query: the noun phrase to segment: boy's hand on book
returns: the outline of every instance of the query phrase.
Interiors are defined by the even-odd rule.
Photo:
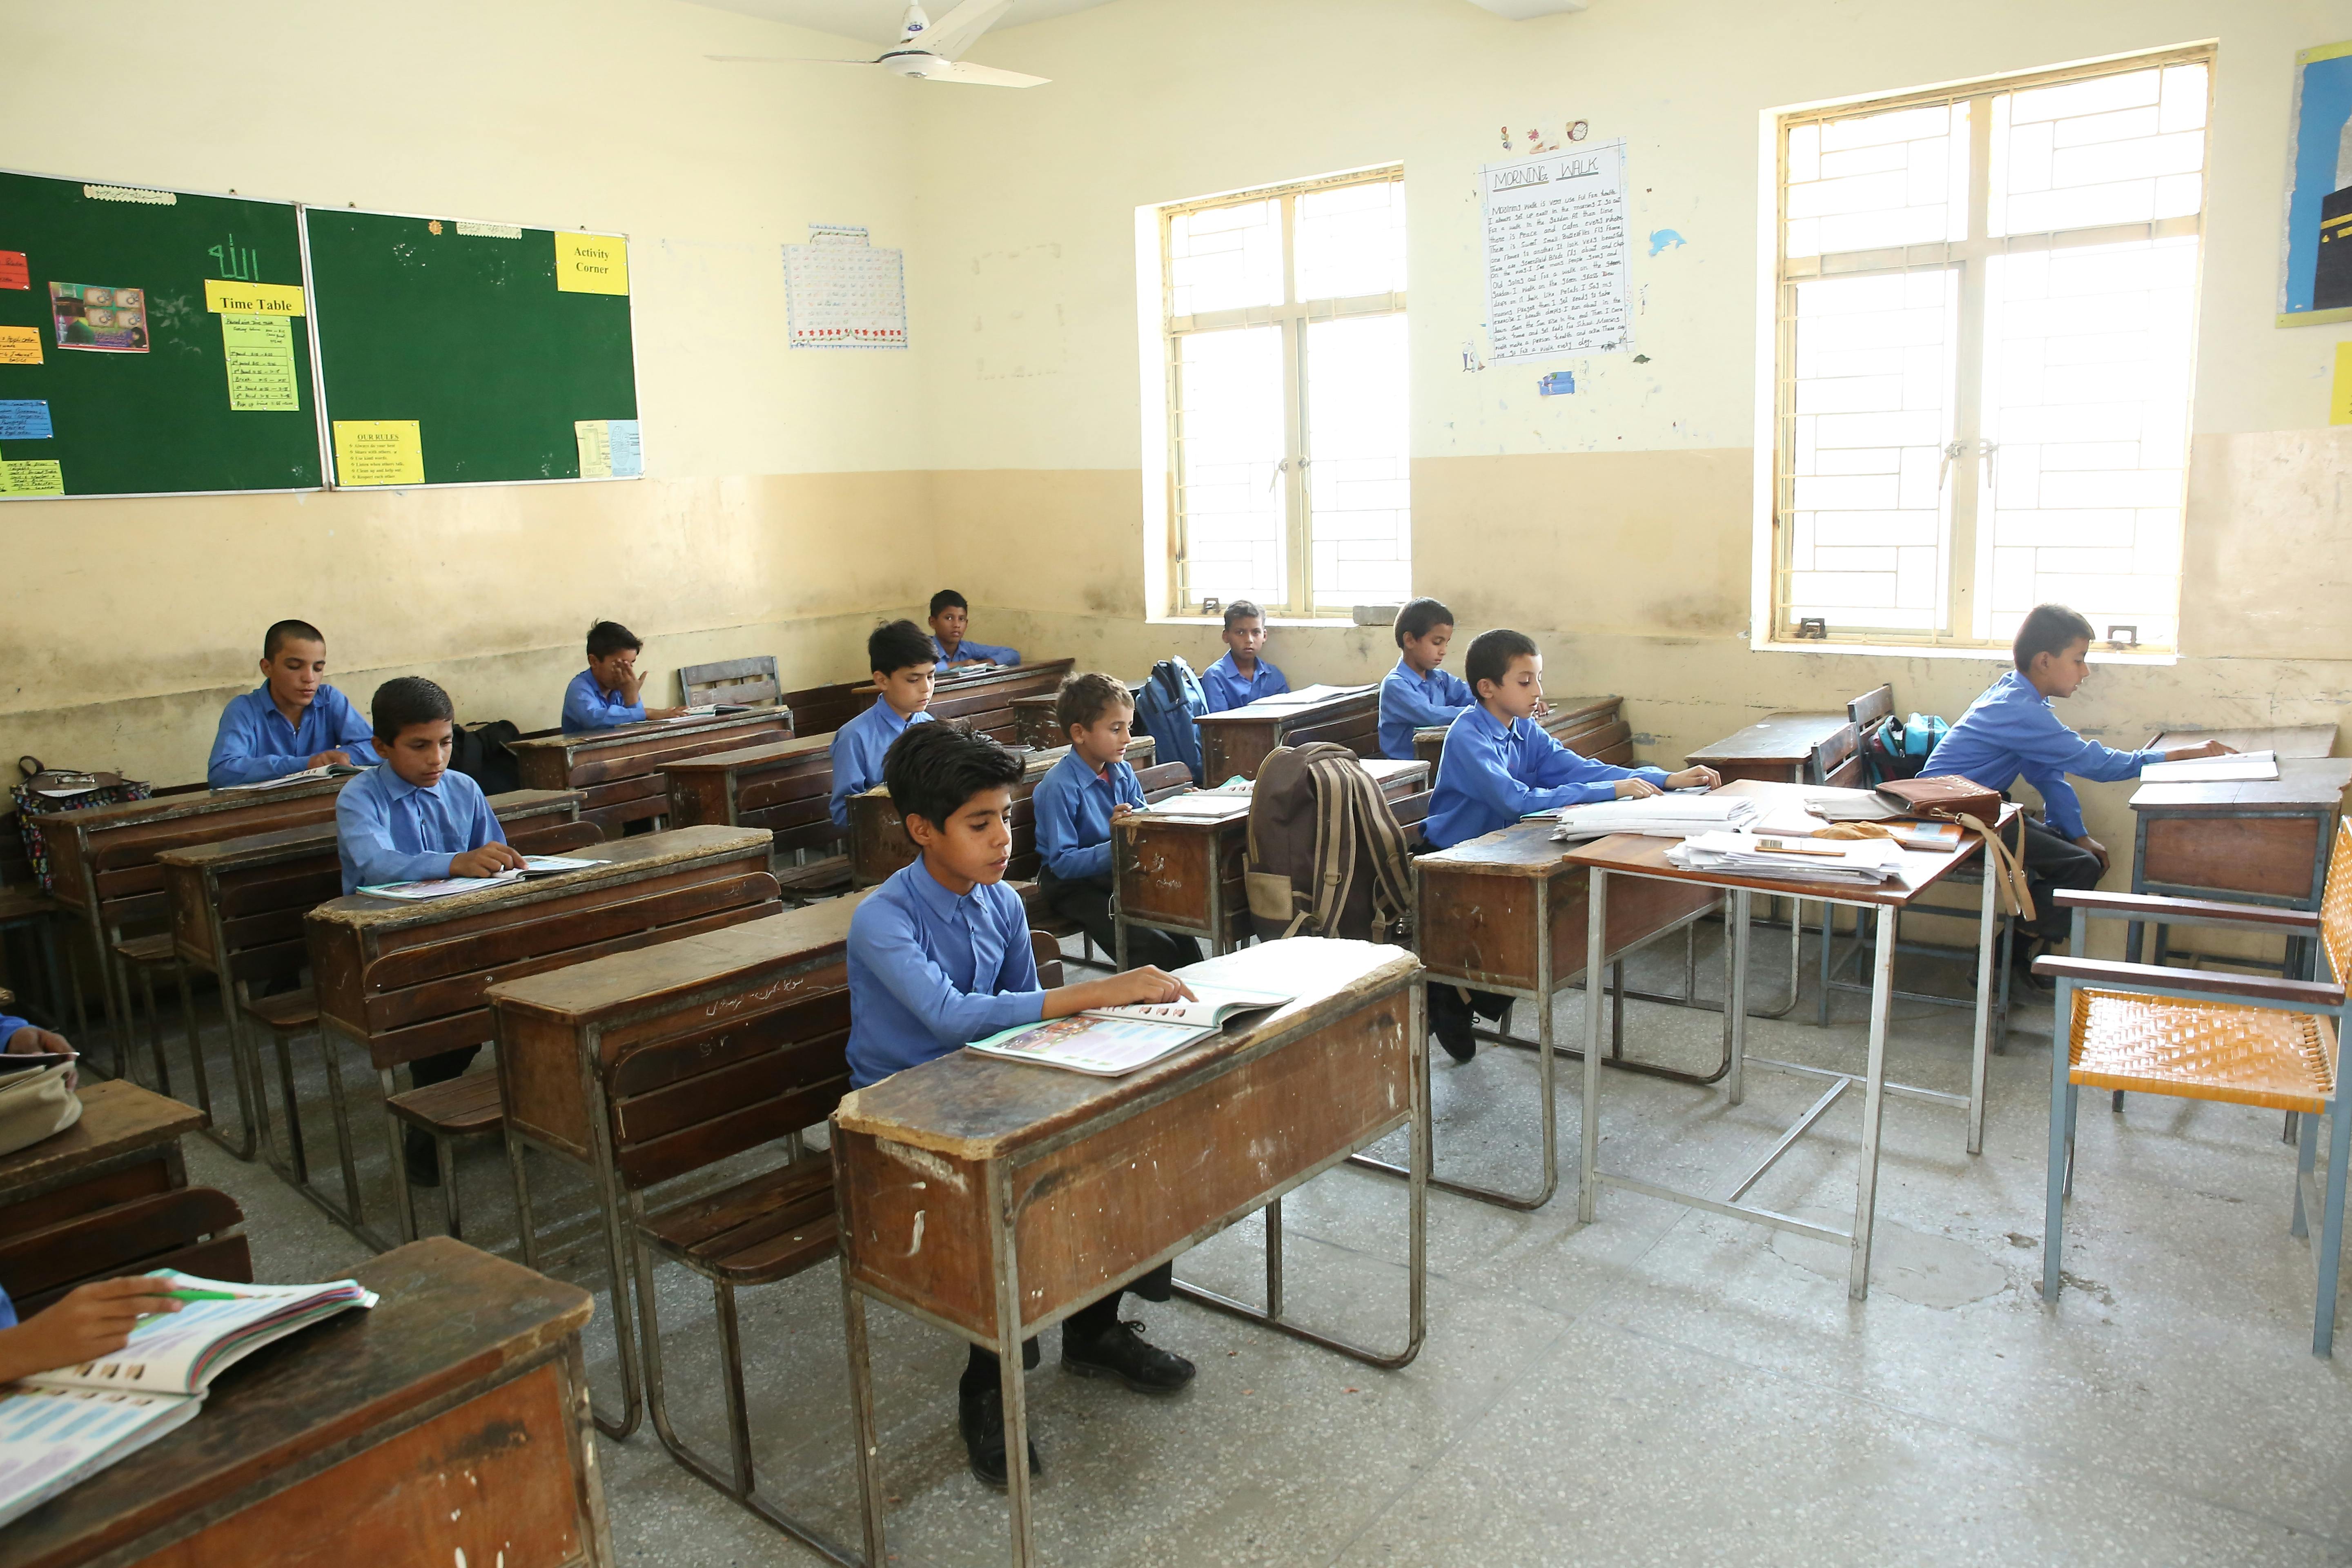
[[[349,752],[341,750],[330,750],[312,755],[309,760],[307,766],[312,768],[332,765],[351,766],[353,760]]]
[[[1617,781],[1614,787],[1614,799],[1639,799],[1656,795],[1662,793],[1657,785],[1643,778],[1633,776]]]
[[[168,1287],[153,1276],[136,1276],[99,1281],[82,1286],[0,1339],[0,1373],[11,1378],[76,1365],[121,1351],[141,1317],[180,1310],[183,1302],[164,1293]]]
[[[1120,992],[1118,1000],[1105,1005],[1161,1005],[1181,1001],[1194,1001],[1198,998],[1186,984],[1173,974],[1152,966],[1145,966],[1121,973],[1101,983]]]
[[[6,1054],[79,1056],[77,1052],[65,1037],[56,1032],[27,1025],[14,1031],[8,1037],[5,1048]],[[69,1091],[78,1086],[78,1069],[69,1067],[64,1080]]]
[[[1674,789],[1698,788],[1713,789],[1719,786],[1723,781],[1715,769],[1703,765],[1696,765],[1668,775],[1665,784]]]
[[[525,858],[507,844],[493,842],[452,857],[449,875],[454,878],[483,878],[495,877],[506,871],[522,869]]]

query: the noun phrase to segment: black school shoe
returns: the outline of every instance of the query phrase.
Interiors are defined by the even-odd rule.
[[[1438,984],[1429,987],[1427,994],[1428,1023],[1433,1036],[1454,1061],[1465,1064],[1474,1058],[1477,1046],[1474,1036],[1475,1014],[1452,985]]]
[[[976,1479],[998,1490],[1005,1490],[1008,1485],[1002,1388],[992,1384],[982,1390],[960,1392],[960,1426],[967,1448],[969,1468]],[[1042,1466],[1034,1438],[1028,1444],[1029,1474],[1034,1478],[1042,1476]]]
[[[1156,1395],[1173,1394],[1192,1382],[1197,1369],[1184,1358],[1150,1344],[1143,1337],[1145,1325],[1130,1319],[1089,1338],[1075,1334],[1065,1325],[1062,1363],[1066,1370],[1083,1376],[1110,1378],[1122,1382],[1131,1391]]]
[[[408,1183],[412,1185],[428,1188],[439,1187],[441,1182],[436,1146],[432,1137],[419,1129],[410,1127],[404,1130],[404,1152]]]

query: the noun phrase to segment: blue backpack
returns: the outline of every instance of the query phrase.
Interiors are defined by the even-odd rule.
[[[1181,762],[1189,768],[1197,785],[1202,782],[1202,758],[1194,721],[1208,711],[1205,694],[1195,673],[1182,657],[1172,657],[1155,663],[1136,700],[1136,722],[1155,740],[1158,763]]]

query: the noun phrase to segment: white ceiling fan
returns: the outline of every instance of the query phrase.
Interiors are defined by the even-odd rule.
[[[1012,0],[961,0],[935,28],[919,4],[908,4],[898,43],[873,60],[819,59],[782,57],[709,56],[712,60],[734,63],[834,63],[877,65],[903,78],[1024,89],[1043,84],[1051,79],[965,62],[959,58],[1012,4]]]

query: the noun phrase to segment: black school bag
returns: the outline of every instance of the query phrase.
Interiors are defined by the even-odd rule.
[[[474,779],[487,796],[508,793],[520,789],[520,764],[507,744],[521,736],[518,726],[510,721],[491,721],[470,728],[462,725],[454,727],[451,768]]]
[[[1349,748],[1329,742],[1311,742],[1302,746],[1276,748],[1260,766],[1253,789],[1249,816],[1245,887],[1254,929],[1262,941],[1305,935],[1385,942],[1407,939],[1412,928],[1412,882],[1405,836],[1376,783]]]

